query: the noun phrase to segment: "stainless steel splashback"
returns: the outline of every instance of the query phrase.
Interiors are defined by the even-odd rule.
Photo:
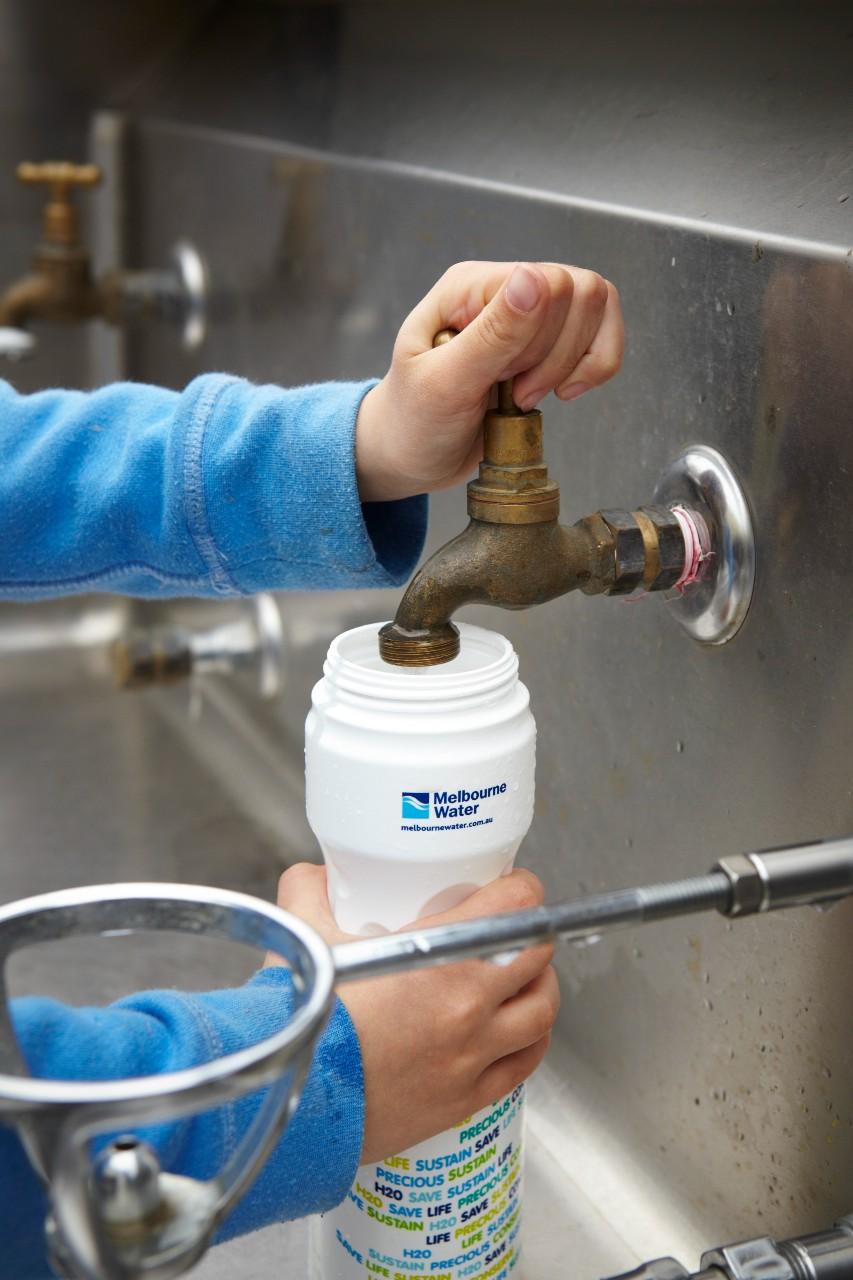
[[[661,469],[685,444],[711,443],[734,462],[750,494],[758,533],[759,575],[755,602],[742,633],[722,650],[701,648],[684,636],[657,600],[624,603],[572,597],[517,616],[472,610],[468,616],[509,633],[519,652],[539,725],[537,816],[523,853],[553,893],[572,893],[703,870],[720,853],[853,829],[850,771],[853,641],[848,592],[853,438],[849,426],[853,308],[849,257],[831,245],[805,244],[607,207],[589,208],[563,197],[168,123],[142,121],[134,131],[135,253],[150,260],[179,233],[192,235],[208,256],[217,292],[214,322],[197,364],[285,382],[383,372],[400,317],[448,262],[464,257],[566,259],[591,265],[619,283],[630,337],[625,369],[618,381],[572,405],[546,404],[546,456],[562,487],[564,515],[640,500],[652,490]],[[813,1226],[846,1209],[853,1189],[852,1028],[843,1008],[852,970],[850,907],[825,920],[808,913],[730,930],[724,923],[676,926],[559,957],[566,998],[551,1061],[572,1108],[584,1108],[705,1237]],[[193,371],[159,333],[136,340],[132,375],[183,382]],[[463,498],[455,492],[434,501],[430,540],[435,544],[463,525]],[[291,690],[281,713],[295,736],[309,696],[309,678]],[[391,613],[394,595],[376,593],[375,616]]]
[[[506,632],[517,646],[539,726],[537,816],[522,855],[557,896],[693,873],[733,851],[853,831],[853,626],[849,590],[853,536],[853,302],[850,144],[843,141],[850,19],[831,6],[715,5],[449,5],[439,0],[421,22],[410,4],[223,6],[210,30],[132,94],[122,164],[126,185],[128,266],[160,261],[178,237],[190,237],[207,256],[215,288],[208,341],[195,355],[178,352],[168,331],[141,331],[128,342],[128,376],[177,385],[212,367],[283,384],[384,372],[400,319],[449,262],[466,257],[564,259],[597,268],[620,286],[629,338],[625,367],[617,381],[569,406],[545,402],[546,458],[562,489],[564,518],[647,499],[668,460],[692,442],[718,447],[738,469],[752,504],[758,539],[758,583],[749,619],[731,645],[707,650],[686,639],[657,599],[630,602],[570,597],[517,616],[470,609],[463,616]],[[540,1203],[542,1237],[554,1226],[553,1274],[593,1277],[653,1253],[680,1252],[765,1229],[783,1235],[825,1225],[853,1203],[853,1024],[845,1005],[853,970],[853,906],[819,917],[810,911],[742,924],[671,924],[558,956],[565,1002],[533,1119],[540,1150],[528,1204]],[[298,634],[285,699],[255,722],[251,707],[240,720],[298,764],[304,715],[330,632],[394,612],[395,592],[285,597],[281,608]],[[114,722],[130,741],[161,742],[154,701],[116,710],[105,693],[90,705],[91,734]],[[242,758],[189,721],[181,693],[161,699],[168,723],[214,774]],[[270,769],[270,782],[232,778],[231,793],[266,806],[263,831],[279,834],[274,809],[302,836]],[[432,502],[431,547],[464,525],[464,497],[452,492]],[[145,750],[133,778],[158,775],[158,749]],[[177,867],[184,878],[204,879],[204,838],[192,868]],[[51,732],[45,699],[33,750]],[[18,694],[6,702],[33,723]],[[219,876],[226,828],[217,837]]]

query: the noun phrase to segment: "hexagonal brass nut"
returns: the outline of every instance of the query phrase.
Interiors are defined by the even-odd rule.
[[[639,509],[639,514],[646,517],[653,527],[656,535],[658,558],[657,572],[652,580],[646,582],[646,589],[650,591],[663,590],[673,586],[681,576],[684,568],[685,554],[684,536],[678,520],[669,508],[657,506],[644,506]]]
[[[609,588],[607,594],[628,594],[640,585],[644,577],[646,566],[646,551],[643,533],[631,512],[615,509],[607,509],[598,513],[610,530],[614,539],[615,576],[613,585]]]

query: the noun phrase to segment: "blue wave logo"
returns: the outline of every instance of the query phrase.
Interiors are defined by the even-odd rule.
[[[402,818],[413,820],[430,820],[430,793],[416,792],[402,792]]]

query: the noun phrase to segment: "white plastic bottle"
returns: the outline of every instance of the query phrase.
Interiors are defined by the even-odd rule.
[[[509,870],[533,817],[535,726],[513,648],[504,636],[462,624],[460,656],[444,666],[402,669],[384,663],[378,655],[378,623],[342,634],[332,643],[306,725],[307,814],[327,861],[332,908],[342,929],[363,935],[384,932],[457,904],[477,888]],[[346,1201],[321,1220],[312,1238],[311,1280],[352,1280],[372,1274],[400,1280],[423,1274],[438,1280],[502,1280],[518,1268],[524,1089],[435,1138],[361,1169]],[[388,1062],[389,1088],[406,1087]]]

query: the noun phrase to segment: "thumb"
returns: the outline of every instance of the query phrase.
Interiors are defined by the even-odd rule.
[[[440,348],[445,373],[463,394],[479,397],[485,394],[492,384],[516,372],[514,366],[536,336],[545,315],[549,293],[548,281],[540,268],[528,263],[519,263],[512,271],[505,284],[453,341]]]

